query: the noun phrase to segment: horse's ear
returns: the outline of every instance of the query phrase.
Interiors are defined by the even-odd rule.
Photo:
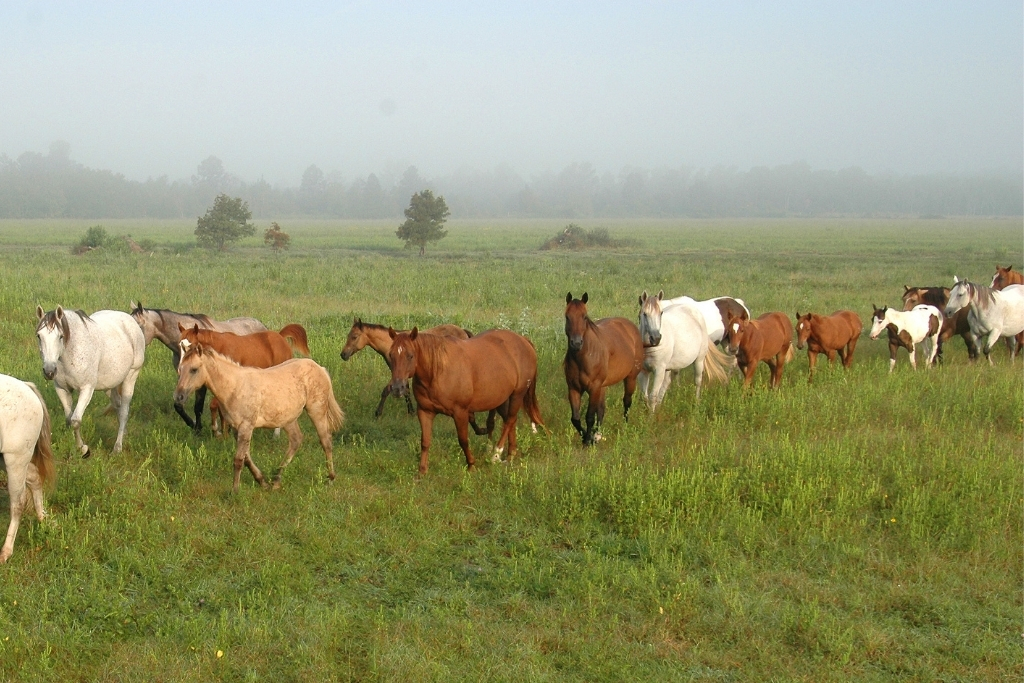
[[[639,298],[639,302],[642,306],[644,304],[648,297],[646,290],[643,290],[643,291]]]
[[[663,299],[664,295],[664,289],[660,290],[657,296],[657,298],[660,302]]]
[[[904,284],[905,294],[911,290],[911,289],[909,286],[905,285]]]
[[[198,334],[199,330],[198,324],[194,324],[193,328],[192,329],[193,334]]]
[[[135,300],[130,300],[130,309],[133,311],[140,307]]]
[[[588,301],[588,294],[589,293],[585,292],[580,299],[582,303],[586,304]]]
[[[64,316],[64,312],[62,306],[58,305],[55,312],[55,316],[57,320],[61,320]]]
[[[418,327],[414,326],[410,333],[410,340],[415,341],[418,335]]]
[[[187,330],[186,329],[181,323],[182,322],[178,322],[178,327],[179,333],[183,333]]]
[[[389,326],[388,331],[388,333],[391,339],[395,339],[397,335],[397,332],[393,329],[394,328]]]
[[[953,279],[954,283],[955,284],[959,282],[959,279],[955,274]]]
[[[796,313],[796,319],[799,320],[801,316],[798,310]]]
[[[362,322],[360,318],[356,317],[354,320],[354,326],[362,328]]]
[[[194,348],[195,348],[195,353],[198,355],[203,355],[203,350],[204,352],[203,346],[201,343],[197,343]]]
[[[571,292],[568,292],[566,296],[566,304],[570,304],[573,299]]]
[[[41,306],[37,305],[36,311],[37,319],[42,320],[45,314]]]

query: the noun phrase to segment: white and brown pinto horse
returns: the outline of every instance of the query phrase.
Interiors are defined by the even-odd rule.
[[[251,459],[250,444],[253,431],[258,428],[283,428],[289,439],[288,450],[273,481],[274,488],[280,488],[282,474],[304,439],[297,420],[305,409],[313,423],[326,457],[329,479],[334,480],[332,435],[343,425],[344,415],[334,396],[331,378],[326,370],[310,359],[296,358],[266,369],[243,367],[197,342],[184,354],[178,367],[179,375],[174,398],[182,404],[191,392],[204,385],[208,386],[217,397],[227,422],[236,428],[237,443],[234,461],[234,491],[239,489],[241,467],[245,464],[261,487],[266,485],[263,474]]]
[[[982,348],[991,365],[991,349],[1000,337],[1013,337],[1016,343],[1012,345],[1010,351],[1012,364],[1015,357],[1017,349],[1024,338],[1024,285],[1008,285],[1001,290],[997,290],[967,281],[954,278],[955,283],[952,289],[946,307],[946,314],[951,315],[962,308],[971,307],[968,319],[973,336],[979,340],[984,340]]]
[[[656,296],[649,296],[645,290],[640,297],[639,329],[644,350],[644,367],[638,378],[638,388],[653,413],[663,399],[676,373],[692,365],[696,390],[696,399],[700,398],[704,378],[724,383],[728,380],[725,367],[733,362],[712,343],[708,336],[703,315],[693,306],[682,304],[662,306],[661,293]]]
[[[142,331],[130,315],[121,311],[103,310],[87,315],[82,311],[67,312],[60,306],[47,313],[37,306],[36,314],[39,321],[36,329],[44,376],[52,382],[64,410],[67,424],[73,429],[77,446],[84,457],[89,457],[90,449],[81,436],[81,420],[95,390],[106,392],[118,417],[118,431],[112,452],[121,452],[131,399],[145,357],[145,339]],[[77,405],[73,406],[73,391],[79,391]]]
[[[704,318],[708,335],[713,343],[725,345],[727,341],[726,328],[730,320],[750,320],[750,313],[742,299],[726,296],[721,296],[701,301],[697,301],[688,296],[682,296],[666,300],[662,297],[661,304],[662,308],[679,304],[687,304],[699,311]]]
[[[931,344],[926,353],[926,363],[929,368],[934,364],[940,345],[940,335],[944,318],[942,312],[933,305],[918,305],[909,311],[900,311],[884,306],[880,309],[873,305],[872,326],[869,335],[872,340],[876,340],[883,330],[888,331],[890,358],[889,372],[891,373],[896,364],[897,349],[901,347],[908,349],[911,366],[916,370],[916,345],[926,340]]]
[[[969,309],[965,308],[951,315],[945,316],[939,338],[939,348],[937,359],[941,362],[943,358],[943,352],[946,342],[955,335],[959,335],[963,339],[968,351],[970,361],[976,360],[979,355],[976,342],[972,334],[968,319]],[[919,305],[929,304],[934,306],[940,310],[944,310],[950,294],[949,288],[937,287],[912,287],[904,285],[905,290],[902,297],[904,304],[903,310],[908,311]]]
[[[42,396],[34,385],[6,375],[0,375],[0,451],[7,474],[7,486],[10,502],[10,524],[0,555],[0,564],[10,559],[22,515],[30,499],[40,522],[45,518],[42,488],[54,479],[54,461],[51,445],[51,426],[49,414]]]
[[[187,313],[180,313],[165,309],[146,309],[139,303],[131,301],[131,315],[142,329],[147,347],[153,339],[157,339],[171,350],[173,364],[176,372],[182,354],[180,347],[181,335],[180,331],[182,327],[190,329],[194,326],[219,332],[227,332],[242,335],[263,331],[268,329],[261,321],[250,317],[237,317],[222,321],[215,320],[203,314]],[[174,403],[174,409],[186,424],[193,429],[196,435],[201,434],[202,428],[201,418],[205,404],[206,387],[196,390],[196,397],[194,405],[194,420],[188,416],[182,404]]]

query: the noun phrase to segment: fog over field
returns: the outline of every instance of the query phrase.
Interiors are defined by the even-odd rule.
[[[623,173],[626,169],[775,167],[799,161],[818,169],[863,168],[868,174],[1020,174],[1022,166],[1024,82],[1021,3],[856,3],[840,6],[817,3],[516,3],[504,9],[470,3],[179,3],[128,5],[13,1],[0,4],[0,153],[12,161],[27,151],[46,153],[54,141],[66,141],[75,160],[89,168],[110,169],[134,181],[159,176],[188,180],[202,160],[214,155],[242,181],[296,186],[313,163],[329,177],[348,180],[371,173],[399,176],[412,165],[426,178],[506,168],[524,178],[560,171],[573,163],[590,164],[599,172]]]

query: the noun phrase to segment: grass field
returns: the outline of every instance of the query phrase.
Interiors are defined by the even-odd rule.
[[[108,232],[156,242],[155,254],[70,254],[70,247],[94,221],[0,222],[0,371],[38,383],[53,415],[59,480],[48,496],[49,521],[24,520],[12,560],[0,568],[0,680],[515,680],[738,680],[1021,680],[1022,668],[1024,377],[1000,343],[992,366],[969,363],[959,338],[947,344],[943,367],[912,373],[904,353],[890,376],[886,342],[861,338],[852,370],[822,368],[808,387],[806,354],[787,366],[780,391],[769,392],[763,366],[746,397],[737,383],[708,387],[697,405],[689,372],[682,373],[655,416],[638,399],[628,425],[621,420],[621,387],[610,391],[604,443],[584,450],[571,427],[562,371],[564,294],[589,292],[591,316],[636,316],[639,291],[740,296],[754,312],[855,309],[866,323],[872,303],[898,305],[904,285],[949,284],[954,274],[988,284],[996,263],[1024,267],[1021,220],[822,220],[593,222],[638,244],[618,251],[540,252],[536,248],[566,221],[450,222],[450,236],[421,258],[400,248],[392,223],[291,222],[292,251],[273,255],[253,239],[222,255],[190,249],[194,222],[103,221]],[[324,456],[305,417],[305,442],[277,492],[259,490],[245,471],[241,493],[231,494],[233,441],[193,437],[171,409],[175,374],[160,342],[148,347],[121,455],[110,454],[117,423],[96,396],[82,426],[95,455],[79,460],[51,384],[44,381],[33,334],[35,306],[127,310],[132,298],[150,307],[258,317],[275,329],[294,321],[307,327],[314,358],[328,369],[348,423],[335,438],[336,482],[326,484]],[[521,460],[466,472],[450,418],[437,418],[429,475],[417,480],[419,425],[393,400],[379,421],[371,415],[388,371],[370,349],[343,363],[338,355],[354,316],[399,327],[454,322],[475,331],[502,325],[531,337],[540,354],[539,400],[550,434],[520,429]],[[253,457],[266,473],[274,472],[286,445],[261,432],[253,441]],[[471,438],[476,454],[488,447],[485,438]]]

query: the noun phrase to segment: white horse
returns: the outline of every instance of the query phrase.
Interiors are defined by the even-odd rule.
[[[1016,343],[1010,346],[1011,363],[1013,363],[1024,327],[1024,285],[1008,285],[1001,290],[997,290],[954,277],[954,281],[945,310],[947,315],[951,315],[965,306],[970,306],[968,317],[971,333],[975,340],[984,339],[983,351],[992,365],[990,351],[1000,337],[1016,338]]]
[[[724,367],[730,363],[728,357],[712,344],[701,311],[687,304],[679,304],[662,307],[661,295],[649,297],[646,291],[640,296],[639,330],[645,350],[644,367],[638,378],[639,389],[653,412],[662,401],[675,373],[693,364],[697,399],[700,398],[704,374],[712,381],[727,382],[727,377]]]
[[[49,414],[44,401],[35,385],[0,373],[0,449],[7,474],[11,517],[6,539],[0,552],[0,563],[6,562],[11,557],[22,514],[31,497],[39,521],[45,518],[42,490],[43,485],[54,478],[54,464],[51,446],[51,427]]]
[[[704,318],[707,334],[713,343],[721,343],[725,336],[725,328],[731,316],[745,320],[750,318],[750,313],[742,299],[727,296],[723,296],[701,301],[697,301],[687,295],[670,299],[663,299],[663,292],[659,292],[663,309],[673,305],[686,304],[698,310]]]
[[[74,431],[77,446],[85,459],[92,453],[82,438],[80,428],[83,415],[96,389],[107,393],[111,401],[111,408],[118,413],[119,426],[113,452],[120,453],[135,384],[144,361],[145,338],[142,330],[130,315],[121,311],[105,310],[95,312],[90,316],[81,311],[67,312],[61,307],[46,313],[37,305],[37,334],[45,379],[53,380],[57,395],[63,407],[67,423]],[[77,390],[79,394],[77,404],[72,412],[72,392]]]
[[[911,365],[916,371],[916,356],[915,345],[925,340],[930,341],[930,347],[926,353],[927,359],[926,367],[930,368],[933,364],[939,348],[939,338],[944,318],[942,312],[933,305],[921,304],[908,311],[901,311],[883,306],[880,310],[873,305],[872,325],[869,336],[874,341],[886,327],[892,326],[895,336],[890,333],[890,359],[889,372],[891,373],[896,363],[896,353],[898,346],[902,346],[908,350]]]

